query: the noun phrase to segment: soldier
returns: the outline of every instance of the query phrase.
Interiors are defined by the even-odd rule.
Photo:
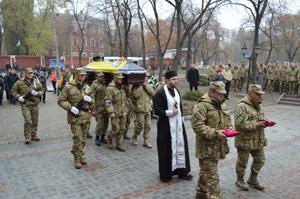
[[[246,74],[247,72],[247,68],[246,70],[245,64],[242,64],[239,70],[239,83],[240,83],[239,88],[240,92],[244,87],[245,81],[247,74]]]
[[[270,64],[267,70],[267,74],[266,75],[268,84],[267,82],[267,89],[269,93],[270,91],[270,93],[274,91],[274,84],[275,80],[274,82],[275,76],[275,69],[273,64]]]
[[[285,91],[286,79],[287,79],[286,75],[287,77],[287,69],[285,64],[284,66],[282,66],[278,72],[279,74],[278,73],[279,83],[279,92],[282,93]]]
[[[75,70],[75,79],[67,83],[62,92],[61,96],[58,97],[58,105],[67,111],[68,111],[67,120],[70,125],[71,130],[73,135],[73,145],[71,153],[73,154],[74,158],[74,166],[76,169],[80,169],[82,165],[86,165],[87,163],[85,156],[85,151],[86,137],[89,129],[91,118],[91,114],[95,115],[94,108],[94,101],[91,96],[92,89],[86,84],[84,84],[86,74],[85,69],[79,68]]]
[[[124,139],[130,140],[129,139],[131,138],[128,135],[129,125],[130,127],[131,120],[135,118],[134,114],[132,110],[131,92],[131,90],[132,86],[130,85],[125,85],[124,88],[125,88],[126,96],[126,101],[127,111],[128,109],[127,113],[125,129],[124,134]]]
[[[225,105],[223,103],[225,99],[224,95],[226,94],[225,85],[222,81],[215,82],[211,82],[209,92],[199,99],[198,104],[194,107],[191,121],[192,127],[196,135],[196,156],[199,160],[200,170],[197,187],[196,198],[203,199],[213,198],[214,199],[222,199],[223,197],[219,185],[219,179],[217,171],[218,161],[225,158],[226,154],[229,153],[229,149],[223,129],[232,127],[228,111],[225,109]]]
[[[141,85],[133,85],[132,90],[132,96],[133,110],[135,115],[135,119],[134,124],[135,124],[134,133],[132,140],[133,145],[138,145],[137,139],[141,132],[142,131],[144,131],[144,142],[143,146],[147,148],[152,148],[152,145],[150,145],[149,141],[151,126],[151,114],[152,106],[151,108],[152,103],[151,103],[153,95],[154,95],[154,90],[151,85],[148,84],[148,79],[147,75],[150,76],[146,73],[145,82]]]
[[[122,83],[124,76],[120,73],[115,73],[114,75],[114,79],[109,85],[106,92],[105,103],[106,111],[107,109],[111,122],[111,130],[107,136],[108,143],[108,147],[113,150],[112,142],[113,144],[113,138],[116,138],[116,149],[122,152],[125,152],[125,149],[123,145],[123,138],[126,126],[126,119],[128,111],[128,109],[126,103],[126,92],[124,87]]]
[[[37,136],[39,109],[38,105],[40,100],[39,98],[42,96],[43,92],[42,86],[39,81],[33,78],[33,69],[31,68],[26,68],[25,71],[25,77],[17,81],[14,85],[12,89],[12,94],[20,103],[22,112],[24,119],[24,128],[25,144],[30,144],[31,140],[34,141],[38,141],[40,140]]]
[[[239,70],[237,65],[234,65],[234,69],[232,70],[233,82],[233,88],[234,92],[238,92],[237,91],[239,84],[239,75],[238,77]]]
[[[287,81],[288,83],[289,95],[294,95],[295,93],[295,86],[297,78],[297,69],[296,71],[295,66],[293,63],[291,66],[291,69],[288,70]]]
[[[217,77],[216,66],[214,64],[210,66],[209,66],[207,70],[207,72],[208,78],[210,82],[213,81],[215,81],[216,75]]]
[[[94,80],[91,86],[91,87],[95,102],[96,118],[95,116],[96,122],[96,126],[95,135],[96,135],[95,139],[95,143],[97,146],[101,146],[101,143],[105,144],[108,142],[105,140],[106,132],[108,127],[109,121],[109,117],[105,107],[105,98],[106,94],[107,86],[105,83],[105,78],[103,73],[102,72],[98,72],[97,74],[96,72],[96,80]]]
[[[263,91],[261,85],[255,84],[249,85],[248,95],[240,101],[236,108],[234,117],[235,121],[235,128],[241,133],[235,139],[235,146],[237,149],[238,156],[236,164],[236,170],[237,178],[236,185],[243,190],[248,191],[248,187],[244,180],[245,173],[250,153],[253,158],[253,162],[251,168],[251,173],[249,178],[247,182],[250,186],[258,190],[264,190],[264,187],[258,182],[257,177],[260,170],[264,164],[265,161],[264,148],[267,144],[264,132],[265,125],[263,121],[264,119],[264,113],[261,106],[262,98]]]

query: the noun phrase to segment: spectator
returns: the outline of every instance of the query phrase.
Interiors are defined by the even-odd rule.
[[[41,96],[41,100],[44,104],[46,99],[47,83],[47,78],[44,72],[42,71],[40,71],[39,76],[39,80],[42,85],[43,91],[43,95]]]
[[[231,83],[231,81],[233,77],[231,70],[231,69],[228,68],[232,65],[229,64],[227,67],[226,65],[222,71],[222,74],[224,78],[225,88],[225,89],[227,93],[225,95],[225,99],[229,100],[227,99],[229,99],[228,95],[229,96],[230,87]]]
[[[4,80],[5,84],[5,88],[8,101],[12,104],[16,104],[16,100],[17,101],[12,94],[12,92],[11,91],[14,84],[18,79],[19,81],[19,78],[16,73],[16,71],[13,67],[12,69],[9,69],[9,74],[7,76],[6,75]]]
[[[263,87],[266,83],[266,76],[261,69],[259,69],[256,77],[256,83],[262,86]]]
[[[6,63],[5,67],[7,72],[9,72],[10,68],[11,70],[11,64],[10,66],[9,62],[6,62]]]
[[[3,96],[4,86],[4,78],[2,74],[0,72],[0,105],[2,105]]]
[[[57,74],[55,69],[54,68],[51,72],[50,80],[52,84],[54,90],[54,94],[56,94],[56,88]]]
[[[196,70],[196,65],[194,64],[192,64],[190,69],[188,70],[187,79],[189,83],[190,89],[190,91],[193,91],[193,87],[196,91],[198,90],[199,80],[199,73],[197,68]]]

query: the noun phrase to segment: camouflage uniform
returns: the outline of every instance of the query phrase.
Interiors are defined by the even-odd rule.
[[[265,161],[264,149],[263,148],[267,145],[267,141],[265,137],[264,130],[259,121],[264,119],[264,113],[260,104],[254,104],[247,96],[240,101],[235,110],[235,113],[234,117],[235,121],[235,127],[241,134],[235,137],[235,147],[237,148],[238,158],[236,164],[236,173],[239,178],[243,179],[245,175],[245,169],[246,169],[249,157],[249,153],[253,156],[253,161],[251,169],[251,174],[247,184],[251,182],[258,185],[257,176]]]
[[[242,65],[239,69],[239,84],[240,82],[239,87],[240,92],[244,87],[245,82],[247,74],[246,75],[247,71],[247,70],[245,66],[246,65]]]
[[[38,121],[39,111],[38,103],[39,105],[40,99],[38,99],[42,96],[43,92],[42,86],[39,81],[34,78],[31,80],[27,80],[23,78],[22,78],[15,83],[12,89],[12,94],[14,97],[18,99],[19,97],[24,96],[23,97],[32,92],[32,90],[38,91],[36,96],[30,95],[28,99],[23,103],[20,103],[23,116],[24,120],[24,135],[26,143],[27,144],[32,140],[33,140],[37,139],[36,141],[38,141],[37,135]]]
[[[288,84],[289,95],[293,95],[295,92],[295,86],[297,78],[297,71],[293,66],[292,68],[288,70],[287,80]]]
[[[233,80],[233,88],[234,92],[237,92],[239,84],[239,70],[237,66],[234,66],[234,69],[232,70]]]
[[[135,119],[134,124],[135,124],[133,140],[133,144],[137,146],[137,139],[141,132],[142,131],[144,131],[144,146],[149,148],[153,147],[149,144],[149,139],[151,127],[151,112],[152,108],[151,106],[152,96],[154,95],[154,91],[152,87],[148,84],[144,85],[137,85],[132,87],[132,107],[135,114]]]
[[[113,149],[112,148],[112,142],[114,137],[116,137],[116,143],[117,149],[121,151],[125,151],[125,150],[123,146],[123,138],[126,126],[126,119],[128,112],[128,108],[126,104],[126,93],[124,88],[123,85],[115,85],[117,84],[113,81],[112,81],[107,88],[106,94],[105,101],[106,110],[108,111],[111,121],[111,130],[107,136],[109,148]]]
[[[287,76],[287,71],[285,67],[283,66],[282,66],[279,71],[279,76],[278,74],[279,78],[279,92],[282,93],[285,91]]]
[[[272,65],[272,67],[270,67],[267,69],[267,73],[266,75],[268,84],[267,82],[267,89],[269,92],[273,92],[274,90],[274,84],[275,80],[274,82],[275,76],[275,69]]]
[[[215,66],[210,66],[208,69],[207,74],[208,72],[208,77],[210,82],[213,81],[215,81],[215,79],[217,75],[216,71]]]
[[[81,85],[75,81],[77,80],[73,80],[68,82],[62,91],[62,95],[58,97],[58,105],[68,112],[67,115],[67,121],[70,125],[71,131],[73,135],[73,145],[71,153],[73,154],[74,158],[74,162],[79,161],[83,164],[85,164],[85,157],[84,159],[85,151],[86,138],[89,128],[91,119],[91,115],[90,111],[94,111],[95,103],[93,98],[91,102],[84,101],[84,96],[90,96],[92,91],[90,87],[86,84]],[[75,115],[70,111],[72,107],[76,107],[79,111],[79,115]]]
[[[126,100],[126,104],[128,111],[126,119],[126,122],[124,134],[124,139],[129,139],[131,138],[127,135],[131,121],[131,119],[135,120],[135,116],[132,110],[132,105],[131,94],[130,90],[131,92],[131,85],[127,85],[125,88],[125,90],[127,98]]]
[[[229,114],[225,107],[225,105],[221,104],[216,100],[208,96],[206,93],[199,101],[197,105],[194,107],[191,121],[192,127],[196,135],[196,156],[199,160],[200,170],[198,181],[197,190],[197,198],[199,198],[200,194],[209,193],[211,199],[219,199],[223,198],[219,185],[219,177],[217,171],[217,167],[219,159],[224,159],[229,152],[229,148],[226,140],[222,140],[218,138],[218,131],[227,128],[231,128],[231,122]]]
[[[95,102],[96,118],[95,116],[96,122],[96,127],[95,131],[96,139],[99,138],[100,135],[104,137],[106,134],[109,122],[109,116],[107,110],[106,112],[105,103],[105,99],[107,87],[104,81],[103,82],[96,80],[94,80],[91,86]]]

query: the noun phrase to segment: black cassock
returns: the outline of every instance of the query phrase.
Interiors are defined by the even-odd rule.
[[[157,123],[157,147],[158,151],[159,167],[160,179],[163,181],[167,181],[171,180],[173,175],[186,176],[190,171],[190,166],[188,146],[187,138],[184,123],[182,123],[183,127],[183,134],[185,150],[185,162],[186,168],[177,168],[172,173],[172,158],[171,135],[170,130],[169,119],[166,115],[166,110],[168,110],[167,98],[163,87],[157,91],[153,98],[153,107],[155,115],[159,116]],[[180,103],[181,113],[182,111],[182,104]],[[179,94],[178,90],[177,91]]]

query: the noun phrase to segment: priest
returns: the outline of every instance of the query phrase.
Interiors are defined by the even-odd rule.
[[[165,85],[159,89],[153,98],[153,102],[154,114],[158,116],[157,127],[157,143],[159,166],[160,180],[163,182],[167,182],[171,181],[173,175],[178,175],[179,178],[185,180],[191,180],[193,176],[189,174],[190,170],[190,166],[188,146],[187,137],[184,125],[182,114],[182,106],[179,91],[175,88],[178,81],[177,74],[175,71],[167,71],[165,74]]]

